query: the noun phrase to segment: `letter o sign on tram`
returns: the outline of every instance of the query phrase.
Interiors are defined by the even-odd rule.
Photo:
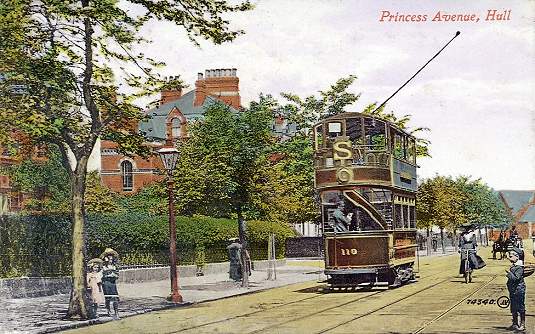
[[[337,175],[337,179],[339,183],[345,183],[350,181],[352,177],[352,171],[347,168],[340,168],[339,170],[338,168],[336,175]]]

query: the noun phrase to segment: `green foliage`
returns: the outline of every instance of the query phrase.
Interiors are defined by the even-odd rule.
[[[444,228],[454,229],[465,223],[472,223],[481,226],[487,225],[494,226],[502,226],[510,224],[510,219],[501,200],[496,193],[479,179],[471,181],[469,177],[462,176],[455,179],[438,175],[433,178],[424,180],[419,186],[417,197],[417,223],[419,228],[428,227],[434,225]]]
[[[289,121],[296,124],[300,134],[304,136],[308,136],[314,124],[324,118],[346,112],[348,107],[357,102],[361,94],[355,94],[347,91],[357,78],[354,74],[340,79],[326,91],[319,91],[319,97],[312,95],[303,99],[296,95],[291,93],[281,93],[282,97],[286,99],[289,103],[279,108],[279,112],[287,116]],[[373,103],[366,106],[362,113],[374,116],[392,123],[402,130],[408,131],[412,136],[423,131],[430,131],[430,129],[425,127],[410,129],[407,127],[412,115],[405,115],[400,118],[396,117],[393,112],[387,113],[384,106],[377,109],[377,103]],[[417,145],[416,150],[417,156],[429,156],[429,148],[430,142],[423,138],[416,137],[416,141]]]
[[[265,161],[255,181],[256,189],[254,193],[253,205],[252,209],[258,216],[271,221],[281,221],[291,223],[301,223],[316,220],[319,212],[315,200],[314,191],[313,147],[310,138],[295,136],[285,141],[277,143],[271,148],[270,158]]]
[[[163,183],[156,183],[145,187],[135,194],[125,194],[117,196],[117,201],[121,211],[128,214],[133,213],[139,214],[146,213],[153,215],[158,215],[167,214],[168,210],[168,203],[167,186]]]
[[[175,170],[177,210],[188,214],[198,213],[218,217],[228,217],[240,207],[244,207],[249,203],[254,186],[254,177],[258,172],[263,158],[272,140],[270,131],[272,101],[268,98],[261,97],[259,102],[251,103],[250,107],[238,113],[232,111],[228,106],[216,103],[207,108],[204,120],[196,123],[191,128],[190,137],[180,145],[180,157]]]
[[[3,246],[0,250],[0,277],[23,276],[46,276],[69,275],[71,268],[70,258],[71,250],[71,229],[70,218],[65,215],[36,215],[32,216],[8,216],[0,217],[0,240]],[[168,265],[168,252],[169,232],[168,217],[143,214],[92,214],[88,216],[87,231],[87,249],[89,257],[98,257],[105,248],[111,247],[118,251],[123,265]],[[188,217],[178,216],[176,220],[177,230],[177,250],[181,264],[202,264],[228,260],[226,247],[230,238],[237,236],[237,224],[236,220],[200,216]],[[283,258],[285,239],[294,236],[293,230],[285,224],[252,220],[248,224],[248,237],[254,259],[267,259],[267,242],[269,233],[275,233],[278,251],[277,256]]]
[[[346,107],[351,105],[359,99],[360,94],[354,94],[346,91],[352,85],[357,78],[355,75],[349,75],[348,77],[340,79],[326,91],[320,91],[320,97],[312,95],[303,99],[296,95],[291,93],[281,93],[281,96],[289,102],[287,105],[281,107],[280,111],[288,116],[288,121],[296,124],[302,135],[307,136],[312,126],[321,119],[345,112]]]
[[[4,76],[0,82],[0,138],[12,146],[11,133],[23,134],[28,140],[28,144],[45,143],[56,144],[60,151],[63,165],[68,173],[71,185],[73,228],[73,289],[67,317],[86,319],[90,317],[85,306],[88,296],[85,290],[85,274],[83,266],[84,230],[84,196],[88,160],[98,138],[116,141],[120,153],[148,156],[151,148],[143,144],[145,137],[131,124],[136,124],[145,117],[134,101],[138,98],[150,96],[170,84],[155,72],[163,63],[145,56],[142,51],[147,40],[143,37],[142,28],[149,20],[168,21],[182,28],[192,42],[197,43],[197,39],[205,39],[218,44],[233,40],[242,32],[230,30],[226,17],[229,13],[249,10],[253,6],[248,2],[231,5],[224,1],[198,1],[194,0],[162,1],[58,0],[3,0],[0,5],[0,62]],[[69,159],[70,153],[74,158],[72,169]],[[171,84],[181,85],[180,81]]]
[[[0,216],[0,251],[0,277],[31,276],[45,276],[68,275],[71,269],[70,257],[71,247],[70,239],[71,233],[69,217],[62,215],[53,215],[47,216],[36,215],[32,216]]]
[[[114,213],[119,212],[121,208],[118,203],[117,195],[108,188],[102,185],[99,174],[95,172],[88,173],[85,194],[85,208],[88,213]]]
[[[68,178],[68,174],[62,164],[60,153],[55,145],[50,145],[47,151],[46,158],[41,160],[37,160],[21,155],[21,162],[8,167],[6,171],[12,182],[13,190],[20,191],[29,194],[32,198],[24,203],[24,209],[28,211],[36,211],[52,213],[57,212],[67,212],[70,208],[70,190]]]

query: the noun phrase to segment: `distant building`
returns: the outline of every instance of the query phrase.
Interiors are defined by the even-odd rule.
[[[147,121],[142,122],[136,126],[147,138],[149,145],[156,149],[164,145],[174,143],[177,139],[186,137],[188,133],[188,124],[204,118],[204,111],[211,103],[222,102],[228,105],[237,112],[241,106],[241,101],[239,93],[239,79],[236,74],[236,69],[212,69],[198,74],[198,78],[195,84],[195,89],[184,94],[180,88],[166,90],[161,92],[161,99],[158,107],[145,111],[146,115],[150,117]],[[101,177],[102,183],[112,190],[122,193],[133,193],[150,184],[163,178],[158,172],[162,168],[160,160],[156,155],[146,160],[140,157],[127,157],[117,153],[117,144],[111,141],[102,140],[101,145]]]
[[[506,208],[513,219],[514,224],[515,224],[520,236],[524,239],[529,238],[535,231],[535,191],[522,191],[502,190],[498,192]]]
[[[30,198],[32,194],[24,193],[13,187],[12,182],[8,174],[3,172],[3,169],[19,164],[25,159],[32,159],[33,161],[40,162],[46,161],[46,149],[44,146],[36,147],[24,152],[20,149],[13,152],[4,147],[0,146],[0,215],[17,212],[23,209],[24,205],[24,201]],[[21,135],[13,134],[20,144],[24,141]],[[29,147],[25,147],[26,151]]]

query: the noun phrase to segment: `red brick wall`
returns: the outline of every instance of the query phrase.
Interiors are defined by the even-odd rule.
[[[161,92],[161,95],[160,104],[164,104],[169,102],[177,100],[181,97],[182,93],[182,91],[180,87],[179,89],[171,90],[165,90]]]
[[[165,176],[154,174],[153,170],[161,170],[163,167],[158,156],[153,156],[147,159],[143,159],[139,157],[130,158],[110,151],[116,149],[117,145],[116,143],[109,141],[101,141],[101,178],[102,184],[116,192],[123,193],[134,193],[138,191],[142,188],[155,182],[162,180]],[[123,191],[123,185],[121,171],[121,161],[127,160],[131,162],[133,166],[133,187],[131,191]]]
[[[241,107],[241,99],[239,95],[239,78],[235,75],[235,71],[229,76],[228,72],[226,72],[220,76],[213,76],[214,74],[209,74],[212,70],[206,70],[207,75],[204,79],[200,73],[198,79],[195,84],[196,88],[194,105],[197,106],[202,105],[208,94],[216,97],[225,103],[237,109]],[[231,69],[220,69],[219,71],[228,71]]]

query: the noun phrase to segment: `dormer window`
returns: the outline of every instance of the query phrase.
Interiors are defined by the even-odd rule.
[[[172,126],[171,130],[171,134],[173,138],[177,138],[181,136],[181,122],[179,118],[174,118],[173,117],[171,126]]]

